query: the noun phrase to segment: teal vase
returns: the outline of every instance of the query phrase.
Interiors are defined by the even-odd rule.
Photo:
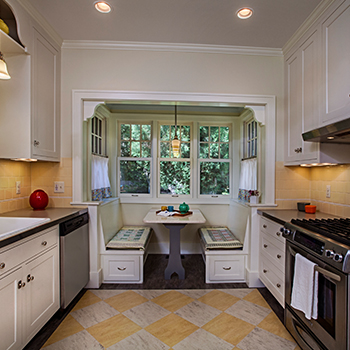
[[[184,201],[181,205],[180,203],[179,209],[182,214],[184,214],[188,212],[189,211],[189,207]]]

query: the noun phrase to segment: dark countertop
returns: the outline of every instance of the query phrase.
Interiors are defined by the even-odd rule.
[[[30,208],[27,208],[4,213],[0,215],[0,217],[6,217],[45,218],[50,219],[37,226],[26,230],[15,232],[12,236],[8,236],[3,239],[0,238],[0,248],[15,242],[38,232],[59,224],[65,221],[73,218],[80,215],[88,212],[88,208],[50,208],[43,210],[34,210]]]
[[[289,222],[293,219],[312,219],[337,218],[338,216],[333,215],[320,212],[316,212],[315,214],[310,214],[296,210],[289,210],[277,209],[273,210],[273,209],[268,210],[258,209],[258,214],[271,220],[283,225],[287,222]]]

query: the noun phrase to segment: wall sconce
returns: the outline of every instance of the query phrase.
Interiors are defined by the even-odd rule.
[[[179,158],[180,150],[180,141],[178,140],[177,133],[177,105],[175,105],[175,135],[173,140],[172,141],[172,146],[173,156],[177,158],[178,156]]]
[[[4,59],[2,52],[0,50],[0,79],[11,79],[10,75],[9,74],[7,69],[7,65]]]

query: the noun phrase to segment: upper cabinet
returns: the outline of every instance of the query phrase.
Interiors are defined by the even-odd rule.
[[[321,99],[322,103],[321,116],[321,125],[325,125],[348,118],[350,117],[350,44],[349,36],[350,34],[350,1],[345,1],[342,5],[321,23],[322,37],[322,94]]]
[[[8,8],[13,15],[14,21],[4,20],[10,22],[10,34],[0,33],[0,49],[4,54],[11,80],[0,80],[0,158],[17,159],[33,159],[49,161],[60,161],[60,47],[17,1],[11,0],[0,0],[0,6]]]
[[[296,165],[304,163],[314,163],[331,162],[337,152],[338,145],[325,145],[314,142],[303,142],[302,133],[331,123],[345,119],[350,117],[350,54],[350,42],[348,38],[350,31],[350,0],[336,0],[329,7],[308,30],[298,42],[290,49],[285,57],[285,165]]]

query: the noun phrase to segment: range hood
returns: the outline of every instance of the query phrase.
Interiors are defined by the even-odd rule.
[[[303,133],[302,136],[304,141],[315,142],[327,143],[350,144],[350,118],[325,126]]]

